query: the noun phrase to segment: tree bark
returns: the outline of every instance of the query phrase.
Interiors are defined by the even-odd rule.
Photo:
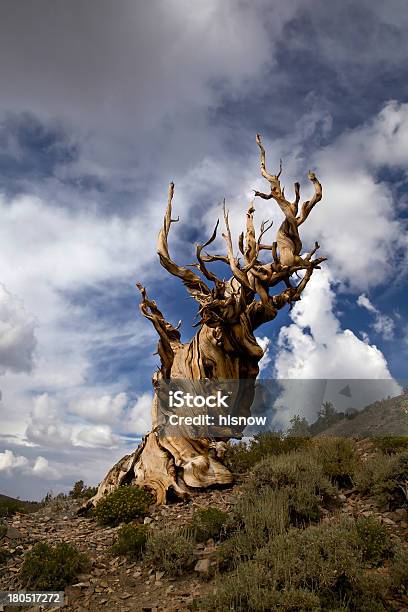
[[[245,240],[243,232],[238,240],[243,263],[235,256],[228,215],[224,205],[226,255],[210,255],[202,251],[216,239],[218,221],[210,240],[196,247],[197,269],[199,273],[176,264],[169,255],[168,237],[171,224],[179,220],[172,219],[172,203],[175,185],[170,184],[167,207],[162,228],[159,234],[157,250],[161,265],[170,273],[180,278],[190,294],[199,304],[199,328],[192,340],[186,344],[181,343],[179,329],[168,323],[154,301],[149,299],[143,286],[138,285],[142,298],[140,308],[143,315],[151,321],[159,336],[158,350],[161,366],[153,376],[152,430],[133,453],[122,458],[108,473],[99,486],[97,494],[87,503],[87,507],[94,505],[106,494],[125,484],[146,487],[153,491],[159,504],[165,503],[173,497],[184,498],[205,487],[229,485],[234,478],[223,462],[226,441],[207,438],[193,439],[181,436],[171,437],[159,434],[157,389],[161,381],[176,380],[255,380],[259,372],[258,364],[264,352],[257,343],[254,332],[260,325],[273,319],[281,308],[298,301],[313,272],[325,258],[311,259],[320,245],[316,243],[309,255],[301,256],[302,245],[298,229],[322,195],[321,185],[313,173],[308,173],[315,190],[314,197],[304,203],[299,216],[300,185],[295,183],[295,199],[293,203],[287,201],[279,180],[282,168],[277,175],[271,175],[266,169],[265,151],[258,134],[257,143],[260,149],[261,173],[270,182],[271,190],[267,195],[256,191],[255,196],[275,200],[286,217],[278,231],[276,241],[270,245],[262,244],[262,238],[271,226],[263,222],[257,240],[253,219],[255,209],[252,202],[247,211]],[[206,265],[218,260],[229,266],[232,276],[228,281],[220,280]],[[240,414],[250,415],[253,393],[250,386],[239,406]],[[270,262],[261,262],[260,257],[262,251],[271,251],[272,256]],[[291,276],[302,271],[303,275],[297,285],[292,285]],[[274,295],[270,295],[270,289],[284,284],[284,289]]]

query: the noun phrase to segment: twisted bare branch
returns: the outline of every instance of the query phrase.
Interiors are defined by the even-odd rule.
[[[180,219],[172,219],[172,202],[174,191],[174,183],[170,183],[168,193],[168,201],[163,226],[158,235],[157,250],[160,260],[161,265],[169,272],[175,276],[179,277],[191,295],[201,304],[205,298],[210,292],[209,288],[199,276],[187,268],[177,265],[170,257],[168,246],[168,237],[171,225]]]
[[[143,296],[139,307],[143,316],[150,320],[159,336],[158,351],[161,362],[164,377],[169,376],[174,358],[174,350],[175,346],[180,344],[180,333],[178,329],[181,323],[176,327],[166,321],[160,310],[159,310],[155,301],[148,298],[146,290],[140,283],[135,284]]]
[[[270,184],[271,189],[269,194],[264,194],[255,190],[255,195],[266,199],[274,199],[278,204],[285,216],[285,219],[279,228],[276,239],[276,245],[279,250],[279,263],[283,266],[290,266],[294,264],[301,263],[310,262],[310,259],[302,259],[300,256],[302,248],[302,242],[300,238],[298,228],[306,219],[317,202],[321,200],[322,196],[322,188],[320,183],[313,172],[309,172],[308,177],[311,181],[314,187],[315,192],[313,197],[302,205],[301,213],[298,216],[298,210],[300,198],[300,186],[298,182],[294,183],[295,199],[292,203],[285,198],[284,191],[281,187],[279,178],[282,170],[282,163],[280,163],[280,169],[277,175],[270,174],[266,169],[266,154],[259,134],[257,134],[256,141],[260,150],[260,157],[261,173],[263,177],[267,179]],[[273,257],[275,264],[278,264],[278,258],[277,249],[273,248]]]

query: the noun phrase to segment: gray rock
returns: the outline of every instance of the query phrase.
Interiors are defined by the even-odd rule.
[[[208,558],[199,559],[196,564],[194,569],[196,572],[203,573],[208,573],[210,566],[211,562],[209,558],[207,557]]]
[[[5,537],[11,540],[18,540],[23,538],[23,534],[13,526],[9,526],[5,535]]]

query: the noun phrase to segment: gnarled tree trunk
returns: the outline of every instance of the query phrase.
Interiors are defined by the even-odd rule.
[[[179,330],[167,322],[154,301],[149,299],[144,287],[137,285],[142,294],[141,313],[151,321],[159,336],[158,351],[162,365],[152,378],[155,391],[152,408],[152,430],[133,453],[120,460],[109,472],[88,504],[93,505],[105,494],[124,484],[144,486],[156,492],[157,503],[165,503],[171,495],[181,498],[187,497],[193,492],[212,485],[226,485],[232,482],[232,474],[223,464],[224,441],[207,438],[169,437],[158,433],[158,403],[157,388],[160,381],[176,379],[199,380],[255,380],[259,371],[258,364],[264,353],[256,341],[254,331],[262,324],[275,318],[279,309],[300,299],[301,295],[313,272],[325,258],[311,259],[319,244],[307,255],[301,257],[302,244],[298,230],[322,195],[321,185],[313,173],[308,174],[314,188],[314,196],[304,203],[299,214],[300,186],[295,182],[295,202],[287,202],[279,180],[281,169],[277,175],[270,175],[266,170],[265,151],[258,134],[257,141],[260,151],[262,175],[269,181],[271,189],[267,194],[255,192],[255,196],[275,200],[286,217],[278,230],[276,241],[269,245],[262,243],[262,238],[273,224],[261,223],[260,236],[256,238],[253,217],[255,210],[251,202],[246,215],[246,233],[239,237],[239,248],[243,263],[235,256],[227,212],[224,205],[226,255],[210,255],[202,251],[216,239],[218,222],[210,239],[204,245],[197,245],[196,252],[198,272],[178,265],[169,257],[168,236],[172,222],[172,205],[174,185],[170,183],[168,201],[163,227],[159,233],[157,249],[161,264],[167,271],[181,279],[187,290],[198,301],[200,319],[198,331],[189,343],[181,343]],[[227,281],[221,280],[206,265],[219,260],[229,266],[233,276]],[[253,393],[249,392],[241,399],[240,414],[250,415]],[[270,262],[261,262],[260,256],[262,251],[271,251]],[[291,276],[300,271],[305,272],[297,284],[292,284]],[[271,295],[270,289],[281,284],[285,287],[278,293]]]

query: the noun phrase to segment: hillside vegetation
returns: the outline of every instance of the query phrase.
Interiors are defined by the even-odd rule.
[[[38,512],[12,516],[0,533],[0,590],[15,590],[36,585],[64,585],[68,603],[66,609],[74,612],[118,609],[122,612],[141,610],[164,612],[200,610],[266,612],[270,610],[307,611],[400,611],[408,609],[408,439],[387,437],[361,440],[338,438],[283,437],[275,433],[259,435],[248,444],[230,444],[227,456],[228,465],[238,479],[232,488],[202,492],[190,501],[155,507],[144,491],[135,488],[124,513],[122,501],[127,487],[119,489],[106,497],[100,509],[86,517],[78,517],[76,512],[83,499],[61,495],[45,503]]]

